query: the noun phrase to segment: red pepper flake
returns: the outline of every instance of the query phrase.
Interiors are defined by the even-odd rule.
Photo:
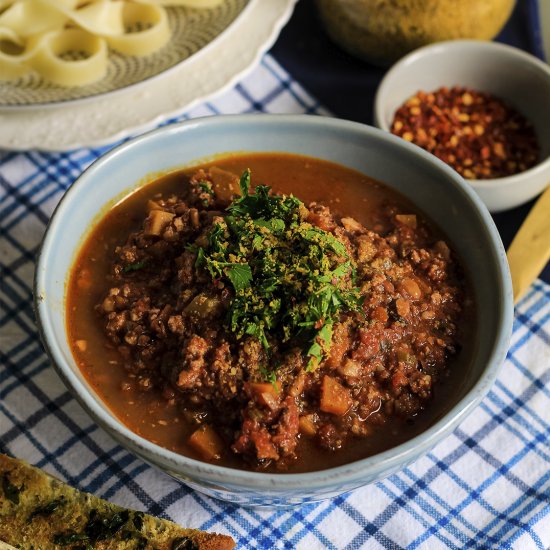
[[[420,91],[404,103],[396,112],[391,128],[391,132],[423,148],[448,164],[467,179],[487,179],[508,176],[527,170],[538,162],[539,146],[533,126],[528,120],[510,105],[493,95],[461,87],[443,87],[431,93]]]

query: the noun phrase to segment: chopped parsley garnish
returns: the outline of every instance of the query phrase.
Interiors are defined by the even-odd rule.
[[[215,195],[214,194],[211,183],[207,181],[203,181],[198,183],[198,186],[201,191],[211,196]]]
[[[124,267],[122,271],[125,273],[142,269],[146,265],[147,261],[146,259],[135,263],[129,264]]]
[[[142,512],[136,511],[135,511],[132,518],[133,524],[135,528],[139,531],[141,531],[143,527],[143,519],[144,515]]]
[[[265,381],[271,383],[277,393],[279,392],[279,388],[277,384],[277,378],[275,370],[269,370],[261,364],[259,367],[260,372],[262,376]]]
[[[100,514],[96,509],[92,509],[89,515],[88,520],[82,532],[70,531],[54,535],[53,540],[54,544],[65,546],[79,542],[92,543],[111,538],[121,531],[124,526],[129,522],[130,514],[127,510],[111,514]],[[136,534],[141,537],[139,533]]]
[[[54,544],[64,546],[78,542],[84,541],[88,541],[89,537],[85,533],[67,532],[68,533],[57,534],[54,536],[53,541]]]
[[[208,206],[211,200],[215,195],[215,193],[210,182],[206,181],[202,181],[197,184],[199,191],[199,197],[201,201],[204,206]]]
[[[300,343],[307,359],[307,370],[314,370],[329,353],[332,336],[332,328],[342,312],[357,310],[360,303],[359,290],[353,286],[355,268],[344,244],[332,234],[306,222],[307,210],[301,201],[292,196],[271,195],[269,186],[257,185],[254,195],[250,193],[250,171],[246,170],[240,178],[241,196],[232,202],[225,218],[214,225],[208,236],[208,246],[195,248],[197,255],[196,266],[207,270],[214,281],[230,284],[234,291],[228,315],[228,327],[239,339],[248,334],[258,339],[266,351],[270,352],[270,337],[283,342],[296,341]],[[266,371],[263,375],[266,380],[271,380],[274,374]]]
[[[2,489],[5,496],[8,500],[14,504],[19,504],[21,488],[19,488],[10,482],[7,472],[3,474],[2,481]]]
[[[65,504],[65,497],[59,497],[61,498],[55,499],[44,505],[38,507],[33,510],[29,516],[28,521],[32,521],[35,517],[40,516],[48,516],[52,514],[62,506]]]

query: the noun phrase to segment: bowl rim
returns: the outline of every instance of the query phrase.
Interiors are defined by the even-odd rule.
[[[414,50],[395,63],[384,76],[377,89],[374,102],[374,124],[381,130],[391,133],[390,129],[383,115],[387,93],[390,88],[389,82],[405,67],[415,63],[419,60],[434,55],[444,55],[447,51],[474,50],[496,51],[505,56],[517,59],[530,65],[548,78],[550,91],[550,66],[533,55],[511,45],[491,41],[464,39],[457,39],[433,43]],[[524,179],[530,179],[550,170],[550,154],[529,169],[512,175],[498,178],[478,179],[463,178],[471,185],[483,189],[493,188],[497,185],[514,185],[522,183]]]
[[[40,338],[52,365],[71,393],[98,425],[110,434],[124,448],[162,469],[171,468],[174,475],[193,478],[193,474],[208,482],[230,484],[255,490],[270,490],[272,494],[305,487],[309,490],[340,486],[352,483],[363,484],[364,473],[371,470],[378,480],[383,473],[397,470],[427,452],[454,429],[479,404],[494,382],[507,353],[512,330],[513,314],[512,285],[505,252],[497,229],[489,213],[477,195],[454,170],[429,153],[385,131],[356,122],[313,115],[246,114],[207,116],[161,127],[120,144],[98,158],[84,170],[62,197],[51,216],[37,257],[33,289],[33,304]],[[495,338],[484,370],[469,391],[458,402],[427,429],[411,439],[380,453],[340,466],[303,473],[268,473],[236,469],[200,461],[163,448],[132,432],[94,396],[90,387],[80,381],[64,358],[48,322],[46,303],[44,296],[48,258],[55,243],[52,236],[59,220],[83,187],[104,164],[142,144],[165,134],[179,135],[198,127],[222,125],[255,125],[267,122],[303,126],[320,130],[328,125],[333,129],[386,141],[413,154],[438,167],[466,197],[485,228],[493,249],[491,256],[499,274],[494,286],[502,312],[495,331]]]

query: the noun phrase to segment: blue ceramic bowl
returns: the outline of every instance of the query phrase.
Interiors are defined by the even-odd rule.
[[[335,119],[305,116],[244,115],[203,118],[165,127],[125,143],[106,154],[87,169],[65,195],[53,216],[44,239],[35,275],[35,306],[42,339],[56,370],[86,411],[123,446],[143,459],[199,491],[217,498],[245,505],[285,506],[328,498],[381,479],[407,466],[442,440],[475,409],[494,381],[508,348],[513,316],[512,291],[505,252],[491,217],[473,190],[452,170],[436,158],[392,135],[364,125]],[[420,435],[383,453],[339,467],[305,474],[272,474],[241,471],[197,461],[166,450],[131,432],[108,410],[81,374],[70,352],[65,325],[65,294],[67,277],[78,250],[94,223],[113,204],[128,192],[166,171],[210,160],[221,153],[268,151],[288,152],[326,159],[360,171],[387,184],[409,198],[443,229],[462,258],[473,284],[477,303],[477,323],[475,348],[463,369],[465,377],[446,414]]]

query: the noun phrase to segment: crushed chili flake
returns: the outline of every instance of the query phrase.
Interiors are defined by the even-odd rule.
[[[467,179],[487,179],[508,176],[527,170],[537,163],[539,156],[539,147],[533,125],[521,114],[510,105],[493,95],[461,87],[443,87],[433,92],[420,91],[404,103],[396,112],[391,128],[391,132],[423,148],[448,164]]]

